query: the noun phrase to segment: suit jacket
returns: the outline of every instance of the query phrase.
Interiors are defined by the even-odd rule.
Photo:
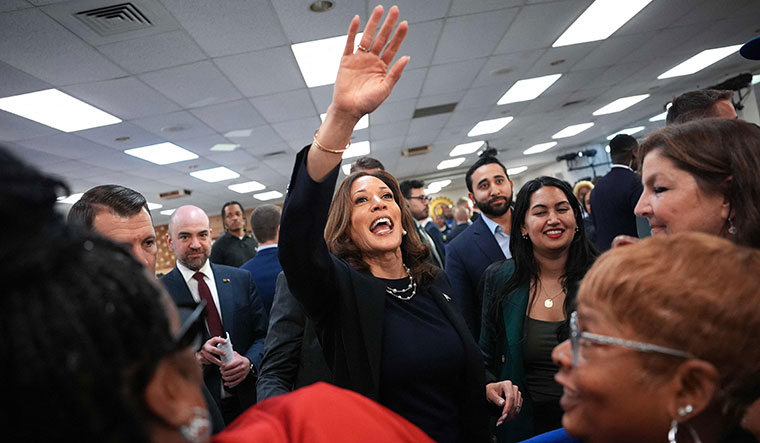
[[[259,252],[251,259],[240,267],[250,272],[254,281],[259,296],[265,308],[267,313],[270,313],[274,296],[277,277],[282,270],[279,261],[276,247],[272,248],[267,248]]]
[[[270,322],[265,344],[265,350],[257,383],[257,397],[259,401],[300,388],[318,381],[329,381],[332,377],[324,357],[322,348],[318,341],[313,322],[307,318],[300,304],[289,290],[287,280],[281,271],[277,278],[277,286],[270,316]]]
[[[451,283],[455,305],[462,314],[476,339],[480,333],[480,324],[481,302],[478,293],[478,287],[482,274],[489,265],[497,261],[505,260],[505,256],[496,240],[481,217],[466,229],[447,245],[446,273]]]
[[[323,235],[339,167],[335,168],[321,183],[313,182],[306,171],[307,148],[299,152],[282,214],[279,251],[280,259],[291,290],[301,303],[309,317],[313,319],[328,365],[332,368],[334,384],[356,391],[374,400],[379,400],[384,314],[386,295],[384,282],[368,273],[360,272],[330,253],[324,240]],[[461,317],[446,299],[444,292],[449,290],[445,276],[441,271],[430,290],[436,303],[462,339],[465,352],[465,381],[462,386],[461,401],[463,435],[474,441],[487,441],[487,418],[483,361],[478,347]]]
[[[213,273],[220,304],[220,313],[223,325],[232,341],[233,349],[250,360],[258,370],[262,359],[268,320],[267,315],[257,293],[250,273],[240,269],[211,263],[211,268]],[[171,272],[160,279],[178,307],[194,306],[196,303],[179,269],[175,266]],[[221,394],[221,375],[218,367],[214,365],[204,365],[204,381],[215,400],[219,403]],[[233,390],[245,407],[255,403],[255,379],[250,375]],[[209,339],[208,333],[204,330],[204,341]]]
[[[425,230],[432,239],[435,245],[436,249],[438,253],[441,258],[442,263],[445,267],[445,253],[444,240],[443,235],[438,227],[435,222],[429,221],[424,227]]]
[[[470,222],[466,222],[462,223],[457,223],[450,231],[447,238],[447,242],[451,242],[454,238],[466,230],[471,224]]]
[[[600,179],[591,193],[591,215],[596,231],[596,246],[602,252],[610,249],[612,241],[616,235],[624,234],[637,237],[637,230],[636,217],[634,213],[634,209],[643,191],[640,177],[635,173],[626,167],[613,167],[610,172]]]

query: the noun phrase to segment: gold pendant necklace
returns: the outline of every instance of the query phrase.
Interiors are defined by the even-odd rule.
[[[548,298],[546,292],[545,287],[541,286],[542,291],[543,291],[545,296],[544,305],[545,308],[549,309],[553,308],[554,304],[553,299],[564,293],[564,289],[559,292],[553,296]]]

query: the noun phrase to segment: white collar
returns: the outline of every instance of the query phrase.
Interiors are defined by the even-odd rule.
[[[630,170],[632,172],[634,172],[632,168],[627,165],[621,164],[613,164],[612,163],[611,168],[622,168]]]
[[[175,262],[178,269],[187,283],[194,277],[192,276],[197,272],[188,268],[179,261]],[[198,272],[202,273],[207,277],[213,280],[213,274],[210,266],[210,262],[208,258],[204,264]]]

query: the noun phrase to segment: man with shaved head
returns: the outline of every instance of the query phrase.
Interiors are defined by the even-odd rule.
[[[204,370],[204,380],[221,410],[227,425],[247,408],[256,402],[256,377],[262,357],[268,321],[264,307],[256,292],[255,285],[249,272],[228,266],[212,264],[209,260],[212,232],[207,214],[200,208],[193,206],[182,206],[173,213],[170,219],[167,241],[177,258],[176,267],[161,279],[177,305],[181,307],[206,302],[206,329],[204,333],[204,344],[196,355]],[[225,353],[222,348],[231,341],[232,352]]]

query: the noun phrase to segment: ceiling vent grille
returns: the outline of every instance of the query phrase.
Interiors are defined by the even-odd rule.
[[[152,27],[153,25],[149,18],[132,3],[124,3],[85,11],[76,13],[74,16],[93,31],[102,37],[106,37]]]
[[[262,158],[266,159],[270,159],[276,157],[287,154],[288,153],[284,150],[279,150],[281,151],[276,151],[263,154]]]
[[[419,108],[414,111],[413,118],[427,117],[430,116],[448,113],[452,112],[456,108],[457,103],[451,103],[423,108]]]
[[[416,147],[403,149],[401,152],[404,157],[409,157],[427,154],[427,153],[431,151],[431,145],[427,145],[423,146]]]
[[[561,105],[562,107],[566,107],[571,106],[582,103],[586,101],[585,99],[581,99],[579,100],[575,100],[567,102]]]
[[[159,198],[164,200],[175,199],[192,195],[192,190],[183,189],[179,189],[160,193],[158,195]]]

